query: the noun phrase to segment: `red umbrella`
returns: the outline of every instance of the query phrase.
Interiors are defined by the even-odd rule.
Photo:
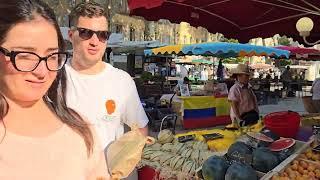
[[[248,42],[249,39],[257,37],[271,37],[275,34],[286,35],[298,40],[302,40],[299,35],[295,27],[297,20],[302,17],[307,16],[314,20],[315,27],[309,38],[310,41],[314,41],[320,39],[320,28],[316,25],[320,25],[320,4],[319,0],[233,0],[128,0],[131,15],[141,16],[149,20],[169,19],[172,22],[179,23],[183,21],[187,22],[194,26],[201,26],[206,28],[213,33],[218,32],[222,33],[228,38],[236,38],[243,42]]]
[[[274,48],[290,51],[290,56],[291,58],[302,59],[320,59],[320,51],[316,49],[312,48],[293,47],[292,47],[293,46],[279,46]]]

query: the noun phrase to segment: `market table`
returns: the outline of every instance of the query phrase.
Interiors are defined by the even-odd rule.
[[[220,125],[223,125],[231,123],[230,114],[230,105],[228,101],[227,97],[204,96],[178,96],[182,101],[181,109],[183,118],[183,127],[187,129],[192,128],[202,128]]]

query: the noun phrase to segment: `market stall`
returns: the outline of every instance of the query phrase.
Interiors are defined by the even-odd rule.
[[[174,135],[168,130],[164,130],[159,133],[156,143],[145,147],[143,152],[142,159],[139,165],[139,179],[143,180],[166,179],[189,180],[198,179],[202,180],[215,179],[223,179],[230,180],[237,179],[242,180],[253,179],[320,179],[320,149],[319,144],[320,140],[319,136],[320,128],[318,127],[313,128],[314,136],[309,135],[303,142],[299,137],[299,127],[300,121],[305,121],[304,117],[300,117],[296,112],[279,112],[270,114],[253,126],[236,131],[221,129],[211,129],[190,131],[185,133]],[[291,131],[284,131],[289,128]]]
[[[179,97],[182,101],[181,110],[183,118],[183,128],[197,128],[214,126],[227,124],[231,122],[229,115],[229,111],[230,107],[229,103],[227,99],[227,93],[221,96],[217,96],[214,94],[214,90],[217,84],[218,83],[214,83],[208,93],[204,96],[184,96]],[[212,56],[220,58],[235,57],[241,57],[248,56],[246,57],[257,56],[267,56],[276,58],[280,57],[289,58],[289,52],[285,50],[281,50],[262,46],[258,46],[246,44],[228,43],[217,42],[215,43],[206,43],[186,45],[165,46],[163,47],[145,50],[145,56],[165,55],[169,55],[173,54],[180,55],[197,55]]]

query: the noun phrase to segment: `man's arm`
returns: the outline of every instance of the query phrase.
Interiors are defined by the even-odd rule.
[[[240,120],[239,104],[237,101],[236,101],[231,101],[231,105],[236,117],[236,118]]]
[[[144,136],[148,136],[148,126],[143,127],[145,128],[139,128],[139,130]]]
[[[128,81],[126,85],[127,90],[128,88],[127,95],[128,95],[126,101],[125,99],[125,104],[126,104],[124,113],[122,121],[129,126],[132,127],[134,126],[138,128],[141,133],[146,136],[148,135],[148,118],[141,103],[136,87],[134,82],[128,74]]]

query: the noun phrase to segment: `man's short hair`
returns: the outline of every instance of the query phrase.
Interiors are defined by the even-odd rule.
[[[69,16],[69,26],[72,27],[76,26],[78,22],[80,16],[84,17],[88,17],[90,18],[95,17],[99,17],[103,16],[107,18],[107,15],[105,10],[101,4],[91,1],[88,2],[84,2],[80,3],[74,8],[72,10]]]

